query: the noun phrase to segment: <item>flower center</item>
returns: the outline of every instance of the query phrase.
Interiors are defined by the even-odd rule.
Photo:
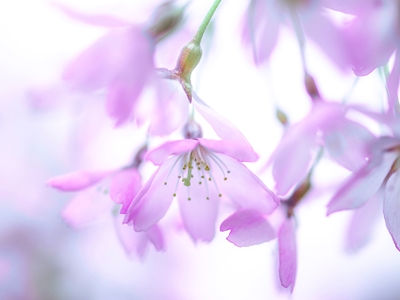
[[[179,187],[179,183],[182,182],[188,194],[188,201],[192,200],[190,194],[190,190],[193,184],[197,184],[204,187],[205,191],[206,200],[210,200],[210,183],[214,187],[219,197],[222,197],[218,183],[221,179],[225,182],[228,178],[226,174],[230,174],[230,171],[222,160],[212,152],[200,146],[188,153],[181,154],[176,160],[172,167],[164,184],[167,185],[169,176],[176,167],[179,168],[175,189],[173,195],[175,198],[177,195],[177,191]]]

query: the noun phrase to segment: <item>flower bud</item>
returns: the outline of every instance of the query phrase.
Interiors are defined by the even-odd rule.
[[[147,31],[158,41],[165,37],[179,27],[182,22],[186,5],[179,7],[175,6],[173,1],[166,1],[156,8],[148,22]]]
[[[180,53],[174,73],[178,76],[182,86],[190,102],[191,102],[192,98],[192,94],[191,75],[192,72],[198,64],[202,56],[202,51],[201,47],[193,42],[189,42],[188,44],[184,46]]]
[[[183,129],[185,139],[194,139],[201,138],[202,136],[202,130],[199,124],[197,123],[193,120],[189,120],[185,125]]]
[[[284,112],[277,108],[276,111],[276,116],[280,123],[284,126],[286,126],[288,123],[288,119],[286,115],[285,113],[284,115]]]
[[[306,73],[305,76],[305,85],[307,92],[312,99],[314,100],[320,98],[319,92],[313,77]]]

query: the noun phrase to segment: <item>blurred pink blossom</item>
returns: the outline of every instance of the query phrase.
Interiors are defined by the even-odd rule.
[[[367,164],[348,178],[341,188],[334,195],[328,205],[328,215],[334,212],[343,210],[356,209],[366,205],[366,201],[371,201],[375,197],[380,197],[383,201],[383,211],[387,227],[398,250],[400,250],[400,221],[398,217],[400,213],[400,201],[398,189],[400,185],[400,174],[399,170],[400,154],[400,140],[396,138],[383,137],[372,145],[373,149],[372,156]],[[377,192],[382,188],[382,193]]]
[[[252,49],[254,58],[256,64],[261,64],[268,60],[277,43],[280,29],[284,25],[293,25],[295,31],[304,32],[306,36],[316,43],[327,56],[343,70],[348,69],[349,65],[347,54],[343,45],[343,37],[339,29],[329,19],[326,12],[321,6],[319,0],[305,1],[254,0],[251,0],[245,17],[242,37],[244,44]],[[301,39],[305,39],[302,35]]]
[[[150,129],[152,133],[158,135],[167,135],[183,124],[189,106],[183,94],[171,93],[171,87],[157,77],[154,64],[154,55],[155,47],[159,37],[151,26],[145,24],[141,25],[135,24],[104,15],[86,15],[60,5],[58,5],[64,12],[74,18],[92,25],[111,27],[110,31],[84,51],[65,68],[62,76],[72,89],[88,92],[105,91],[106,95],[106,109],[110,117],[114,119],[117,126],[136,119],[139,124],[151,119]],[[154,89],[154,99],[150,100],[143,95],[146,88]],[[169,118],[174,111],[174,118]]]
[[[162,233],[156,225],[146,232],[135,232],[131,226],[122,225],[122,220],[115,211],[115,207],[110,200],[109,197],[116,203],[121,205],[120,214],[125,214],[131,202],[141,187],[141,176],[135,167],[112,171],[94,172],[79,171],[63,175],[50,179],[47,184],[52,187],[64,191],[80,191],[68,204],[64,209],[62,213],[63,219],[71,226],[76,228],[94,221],[103,215],[113,215],[115,227],[118,236],[127,254],[136,253],[139,257],[143,256],[149,243],[153,244],[158,252],[164,249]]]
[[[337,103],[319,100],[313,102],[313,106],[311,112],[301,121],[287,128],[287,129],[280,143],[271,156],[269,162],[272,166],[273,175],[276,181],[276,187],[278,195],[284,195],[288,193],[293,186],[301,181],[306,175],[313,161],[314,153],[319,146],[324,146],[332,157],[337,162],[350,170],[355,171],[365,164],[369,145],[375,138],[368,130],[361,125],[347,118],[346,113],[350,108]]]

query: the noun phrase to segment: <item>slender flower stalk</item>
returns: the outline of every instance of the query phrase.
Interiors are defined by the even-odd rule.
[[[200,45],[205,31],[210,23],[211,19],[219,5],[222,0],[215,0],[215,1],[201,24],[196,34],[190,42],[183,47],[179,56],[176,67],[173,71],[164,68],[158,69],[159,76],[166,79],[171,79],[178,80],[182,86],[188,98],[189,102],[193,101],[192,100],[192,92],[191,73],[196,67],[200,61],[202,56],[202,49]]]
[[[212,6],[209,10],[203,21],[198,30],[195,36],[192,40],[192,44],[193,43],[196,45],[200,46],[201,41],[205,31],[207,28],[216,10],[221,2],[221,0],[215,0]]]

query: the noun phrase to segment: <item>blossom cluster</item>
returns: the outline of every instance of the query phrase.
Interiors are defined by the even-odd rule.
[[[69,226],[77,228],[102,216],[111,216],[115,225],[115,231],[126,253],[142,258],[149,248],[158,251],[168,251],[171,218],[195,243],[211,243],[216,237],[216,231],[228,232],[226,240],[238,247],[247,247],[276,241],[278,252],[278,275],[281,286],[293,292],[296,282],[298,257],[296,236],[300,226],[301,214],[298,209],[313,192],[322,191],[330,196],[326,211],[327,216],[343,210],[351,210],[354,215],[349,234],[353,247],[360,248],[373,227],[367,225],[379,211],[379,205],[369,206],[373,202],[381,202],[384,220],[395,247],[400,251],[400,107],[398,99],[400,76],[400,61],[397,48],[400,43],[400,2],[393,0],[370,1],[366,0],[248,0],[247,10],[242,12],[241,39],[244,52],[258,70],[268,70],[272,64],[281,33],[289,28],[296,40],[302,72],[304,96],[309,100],[309,112],[301,119],[291,123],[281,104],[275,103],[276,118],[284,133],[272,153],[263,153],[252,146],[243,133],[220,112],[212,108],[212,98],[205,102],[198,94],[196,80],[192,80],[205,56],[213,57],[213,41],[207,30],[211,18],[218,18],[220,0],[216,0],[198,29],[192,30],[185,27],[191,4],[174,1],[159,2],[145,22],[133,22],[102,14],[89,14],[61,4],[52,4],[54,8],[75,22],[102,28],[106,33],[69,60],[61,75],[62,99],[79,96],[81,102],[93,98],[113,123],[115,133],[127,127],[146,134],[130,151],[135,153],[131,162],[108,169],[76,170],[50,178],[46,186],[65,192],[75,192],[74,196],[62,211],[61,216]],[[345,98],[327,99],[320,87],[324,83],[313,74],[310,57],[307,53],[309,44],[314,44],[339,71],[357,78],[381,74],[379,83],[387,92],[375,101],[383,109],[375,110],[362,103],[353,103]],[[330,191],[317,184],[316,170],[324,168],[320,161],[327,158],[344,171],[348,178],[336,178]],[[164,61],[170,60],[167,43],[173,44],[178,55],[172,59],[175,66],[158,65],[157,56],[164,56]],[[268,129],[254,126],[254,130],[262,133],[258,137],[269,143]],[[246,99],[223,99],[227,107],[230,101],[240,101],[245,115]],[[176,203],[179,208],[179,216],[170,212]],[[254,163],[264,161],[256,173]],[[286,82],[287,87],[299,82]]]

